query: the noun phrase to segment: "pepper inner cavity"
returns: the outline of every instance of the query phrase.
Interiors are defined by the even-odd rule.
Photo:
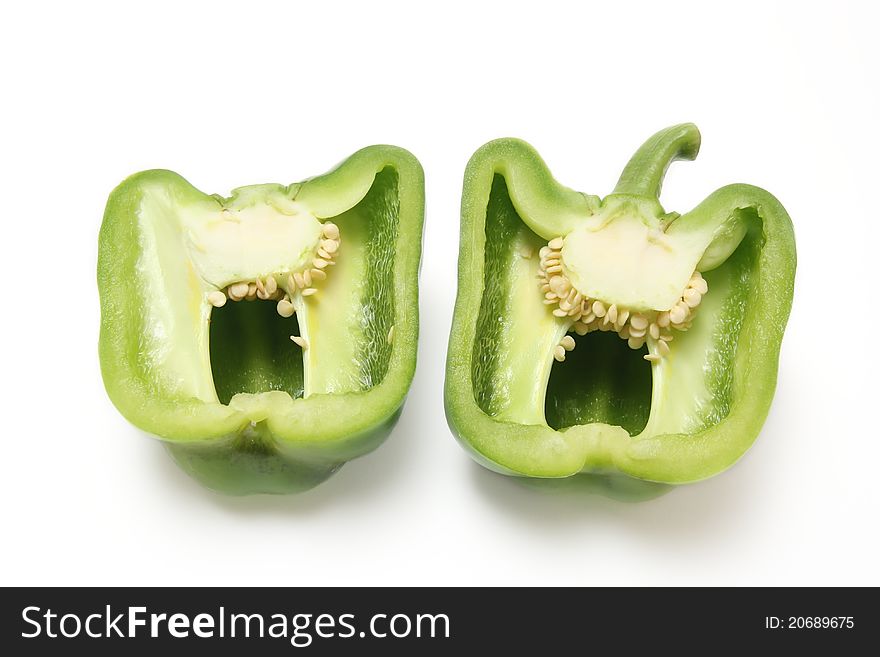
[[[228,303],[213,310],[209,327],[209,343],[211,374],[218,401],[228,405],[233,396],[240,393],[258,394],[271,391],[283,391],[295,399],[304,397],[305,365],[302,350],[289,339],[290,334],[300,335],[300,322],[295,314],[289,318],[280,318],[271,302],[252,303]]]
[[[648,421],[652,405],[652,367],[613,333],[596,331],[584,336],[567,335],[576,345],[564,361],[554,361],[546,386],[546,394],[542,410],[546,424],[557,431],[572,426],[600,423],[623,427],[632,437],[643,431]]]

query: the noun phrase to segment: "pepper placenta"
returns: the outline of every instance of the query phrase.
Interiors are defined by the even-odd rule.
[[[173,171],[149,170],[129,177],[110,194],[99,238],[98,279],[102,310],[100,356],[104,384],[113,403],[130,422],[162,439],[179,466],[209,487],[232,494],[295,492],[322,482],[345,462],[378,447],[395,423],[414,373],[418,329],[417,283],[424,207],[424,180],[419,162],[406,151],[389,145],[363,148],[327,175],[290,185],[266,184],[237,188],[228,199],[201,193]]]
[[[483,146],[470,160],[464,178],[458,292],[448,354],[445,396],[447,417],[454,434],[480,463],[500,473],[540,478],[562,478],[579,475],[611,495],[621,480],[657,492],[658,485],[694,482],[721,472],[739,459],[754,441],[768,413],[776,382],[779,349],[792,302],[796,257],[793,230],[788,214],[774,197],[758,187],[738,184],[721,188],[685,215],[664,211],[658,199],[662,180],[671,161],[696,158],[701,136],[693,124],[683,124],[661,131],[649,139],[627,164],[614,191],[603,199],[558,185],[537,153],[521,140],[501,139]]]

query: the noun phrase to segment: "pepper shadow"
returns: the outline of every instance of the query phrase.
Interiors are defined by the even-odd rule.
[[[496,510],[531,531],[550,532],[559,536],[582,533],[585,528],[595,531],[608,526],[622,529],[642,540],[674,547],[707,541],[714,544],[720,536],[737,532],[748,519],[750,513],[760,506],[772,492],[773,464],[749,452],[731,469],[708,480],[682,486],[658,487],[651,496],[651,489],[630,488],[624,480],[599,483],[588,478],[546,482],[506,476],[488,470],[472,462],[468,464],[470,480],[483,499]]]

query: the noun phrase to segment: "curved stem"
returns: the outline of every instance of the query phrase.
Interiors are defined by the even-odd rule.
[[[668,166],[675,160],[692,160],[696,158],[700,145],[700,132],[692,122],[673,126],[657,132],[642,145],[630,160],[624,169],[612,194],[623,194],[658,199],[662,183]]]

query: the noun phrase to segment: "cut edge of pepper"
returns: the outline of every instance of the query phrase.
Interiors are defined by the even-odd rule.
[[[114,404],[131,423],[172,443],[225,441],[263,423],[280,443],[302,443],[305,451],[328,442],[339,443],[340,458],[353,456],[342,453],[370,451],[355,447],[357,437],[397,416],[414,373],[418,325],[417,286],[410,283],[417,277],[420,257],[423,215],[423,172],[417,160],[405,150],[392,146],[371,146],[358,151],[330,173],[290,186],[298,200],[306,199],[315,214],[332,213],[369,189],[376,174],[389,167],[404,179],[399,187],[400,223],[392,285],[396,299],[393,323],[395,328],[387,372],[381,383],[364,392],[341,395],[316,395],[309,399],[293,399],[284,392],[290,403],[280,402],[278,396],[269,392],[266,404],[232,403],[228,405],[161,396],[152,385],[145,382],[126,353],[131,347],[118,329],[137,308],[113,283],[137,257],[136,212],[140,182],[168,181],[174,184],[186,183],[177,190],[184,195],[197,194],[200,201],[207,198],[171,171],[157,170],[142,172],[128,178],[110,195],[99,241],[98,281],[102,304],[102,323],[99,347],[104,384]],[[335,194],[341,188],[346,194]]]
[[[775,383],[779,347],[792,296],[795,261],[794,239],[790,219],[776,199],[760,188],[738,185],[722,188],[689,214],[725,209],[729,212],[753,212],[761,218],[762,245],[756,280],[759,301],[750,314],[753,321],[744,324],[733,366],[736,384],[731,412],[712,428],[697,434],[674,433],[633,438],[609,425],[581,425],[555,432],[548,427],[499,421],[481,410],[473,396],[471,349],[475,339],[476,313],[483,292],[486,204],[495,177],[511,170],[537,173],[532,178],[544,188],[540,195],[547,213],[553,210],[547,199],[571,199],[575,193],[562,191],[534,150],[519,140],[497,140],[481,148],[472,158],[467,168],[462,203],[462,234],[459,264],[459,290],[450,342],[445,393],[448,422],[458,438],[486,467],[509,474],[543,477],[565,477],[581,472],[620,472],[646,480],[681,484],[709,477],[733,464],[750,446],[766,416]],[[760,376],[749,363],[757,358],[764,366]],[[763,314],[768,321],[756,328],[754,318]],[[757,332],[763,336],[757,345],[747,338]],[[519,457],[511,453],[510,445],[518,445]],[[769,269],[778,275],[767,276]]]

